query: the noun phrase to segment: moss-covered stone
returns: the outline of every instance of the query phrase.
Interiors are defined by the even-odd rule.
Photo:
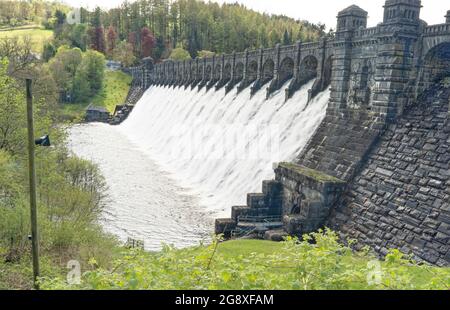
[[[333,176],[331,176],[322,172],[308,168],[292,163],[291,163],[284,162],[279,164],[279,167],[291,170],[296,172],[300,174],[313,179],[320,182],[346,183],[345,182]]]

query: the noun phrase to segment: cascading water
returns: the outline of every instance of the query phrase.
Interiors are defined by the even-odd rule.
[[[99,164],[110,186],[111,206],[105,216],[108,230],[122,237],[128,236],[145,240],[147,249],[158,249],[163,241],[180,247],[195,244],[211,232],[214,217],[229,217],[232,205],[245,205],[247,193],[261,192],[261,181],[273,178],[272,163],[292,160],[304,147],[325,116],[329,92],[323,91],[307,105],[308,90],[313,86],[313,80],[305,85],[289,100],[285,102],[284,86],[267,100],[265,92],[261,90],[250,99],[250,88],[236,95],[235,90],[226,95],[224,91],[187,90],[183,88],[151,87],[144,95],[126,121],[117,127],[100,124],[76,126],[71,129],[71,137],[77,137],[76,145],[72,140],[71,147],[75,153]]]

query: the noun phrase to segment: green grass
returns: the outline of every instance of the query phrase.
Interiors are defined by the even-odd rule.
[[[94,98],[92,102],[95,106],[101,106],[106,108],[109,112],[114,112],[116,105],[124,103],[126,99],[132,80],[131,76],[120,71],[106,71],[105,74],[104,84],[105,86]]]
[[[64,283],[64,277],[48,277],[43,280],[43,289],[157,289],[161,290],[176,289],[231,289],[235,290],[248,289],[326,290],[331,289],[335,290],[418,289],[439,289],[446,290],[450,288],[450,268],[441,268],[417,264],[405,258],[399,251],[392,250],[382,262],[367,251],[355,252],[338,242],[337,234],[328,231],[309,235],[303,243],[292,239],[282,243],[254,240],[240,240],[217,243],[179,250],[168,247],[162,251],[149,253],[136,250],[124,251],[112,264],[113,268],[97,268],[95,260],[92,269],[84,273],[81,285],[71,286]],[[375,274],[380,275],[376,282],[371,282],[369,276]]]
[[[61,104],[61,116],[63,120],[78,121],[84,117],[87,106],[92,103],[94,106],[105,107],[110,113],[114,112],[115,106],[124,103],[128,94],[132,80],[131,76],[120,71],[115,71],[105,70],[105,77],[103,83],[103,87],[93,99],[89,102],[65,104]]]
[[[54,33],[50,30],[46,30],[39,26],[33,25],[26,25],[28,26],[23,26],[15,28],[8,28],[0,29],[0,39],[18,37],[22,40],[26,37],[31,37],[32,48],[35,53],[42,53],[44,43],[52,39]]]
[[[256,240],[235,240],[233,241],[223,242],[218,245],[217,254],[221,256],[226,259],[235,257],[240,256],[247,256],[252,253],[256,253],[266,255],[271,255],[276,253],[280,251],[283,247],[282,243],[268,241]]]

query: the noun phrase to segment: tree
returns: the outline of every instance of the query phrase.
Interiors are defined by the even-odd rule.
[[[101,25],[100,27],[91,28],[90,30],[91,42],[91,48],[101,53],[105,53],[105,42],[104,29]]]
[[[73,97],[74,81],[78,69],[80,64],[81,64],[83,55],[81,50],[78,48],[70,48],[67,46],[61,46],[57,51],[55,57],[50,60],[48,65],[52,73],[60,94],[62,101],[72,101]]]
[[[270,46],[273,47],[277,44],[282,42],[281,41],[279,34],[276,30],[272,30],[269,34],[269,38]]]
[[[11,38],[4,38],[0,40],[0,58],[8,58],[9,66],[9,74],[17,77],[27,75],[33,66],[34,67],[38,62],[32,50],[32,42],[30,37],[25,37],[21,40],[17,37],[13,37]]]
[[[77,71],[76,75],[74,79],[74,85],[73,89],[74,97],[76,101],[82,102],[93,96],[101,89],[103,84],[105,63],[105,59],[104,55],[100,53],[95,51],[89,50],[84,55],[81,63]]]
[[[101,16],[101,9],[98,7],[96,7],[91,20],[91,27],[90,31],[91,43],[91,48],[101,53],[105,53],[106,49],[104,30],[102,23]]]
[[[45,62],[47,62],[53,57],[56,55],[56,49],[52,42],[48,42],[44,44],[44,46],[42,56]]]
[[[156,60],[160,60],[162,57],[164,53],[165,49],[164,39],[161,36],[157,38],[156,42],[156,46],[154,49],[152,54],[154,59]]]
[[[128,67],[135,63],[136,59],[136,58],[134,54],[133,46],[129,43],[125,41],[121,41],[117,46],[115,50],[114,56],[114,60],[121,62],[122,66]]]
[[[118,36],[116,31],[114,27],[112,26],[111,25],[108,29],[107,34],[107,55],[112,58],[116,47],[117,39]]]
[[[288,45],[292,43],[290,34],[289,33],[287,29],[284,31],[283,38],[283,45]]]
[[[172,51],[169,58],[173,60],[190,60],[191,58],[189,52],[182,48],[176,48],[172,50]]]
[[[85,24],[78,24],[73,26],[72,25],[71,31],[69,35],[69,38],[71,42],[72,47],[77,47],[81,49],[82,51],[86,51],[86,50],[88,46],[89,37],[88,32],[88,26]]]
[[[55,13],[55,24],[54,29],[55,33],[55,37],[58,37],[61,33],[63,30],[64,25],[66,20],[66,14],[60,10],[57,10]]]
[[[143,27],[141,31],[141,56],[144,57],[148,57],[152,55],[152,51],[155,46],[156,41],[154,36],[147,27]]]
[[[7,58],[0,59],[0,108],[2,112],[0,115],[0,149],[6,150],[11,152],[15,152],[19,149],[24,146],[25,139],[23,139],[25,134],[24,128],[26,127],[25,115],[24,95],[19,89],[15,80],[8,75],[8,70],[9,62]]]

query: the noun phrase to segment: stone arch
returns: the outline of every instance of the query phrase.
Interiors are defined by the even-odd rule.
[[[258,62],[256,61],[251,61],[248,65],[246,76],[248,81],[252,82],[256,80],[258,75]]]
[[[215,80],[219,80],[221,75],[222,67],[219,63],[215,68],[213,74],[213,79]]]
[[[438,36],[432,36],[424,38],[423,43],[423,53],[424,57],[433,49],[441,45],[442,44],[449,43],[450,41],[450,35],[442,35]]]
[[[306,82],[317,77],[318,63],[318,59],[313,55],[308,55],[301,61],[299,71],[302,81]]]
[[[210,79],[211,77],[212,70],[212,66],[211,65],[207,65],[206,69],[205,70],[205,75],[206,79]]]
[[[274,77],[275,62],[271,59],[267,59],[262,68],[262,81],[265,82],[272,80]]]
[[[292,78],[294,74],[294,68],[295,64],[293,59],[289,57],[287,57],[283,59],[280,65],[279,72],[279,82],[282,83],[283,83]]]
[[[192,79],[196,79],[197,77],[197,71],[196,67],[198,66],[194,65],[191,67],[191,77]]]
[[[244,64],[242,62],[238,62],[235,66],[234,73],[234,80],[237,81],[241,81],[243,79],[244,71]]]
[[[232,65],[229,63],[227,63],[224,68],[223,75],[223,80],[226,81],[230,80],[231,79]]]
[[[439,81],[446,77],[450,77],[450,42],[444,42],[446,43],[441,43],[435,46],[428,51],[424,58],[422,80],[427,89],[431,84]]]
[[[290,215],[298,215],[302,212],[301,211],[300,205],[297,204],[293,206],[290,212]]]
[[[197,75],[198,73],[197,77],[202,78],[203,74],[203,65],[200,65],[198,66]]]

